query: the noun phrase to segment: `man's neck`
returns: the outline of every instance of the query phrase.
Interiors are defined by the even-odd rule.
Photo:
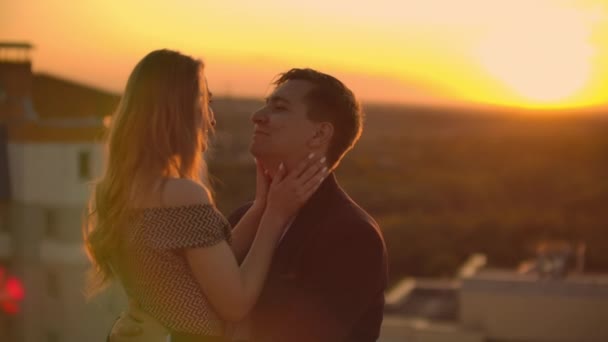
[[[260,162],[263,167],[268,173],[271,177],[275,177],[274,176],[278,171],[279,165],[282,163],[288,173],[295,168],[295,164],[289,160],[282,161],[277,159],[265,158],[259,158],[258,156],[258,162]]]
[[[288,173],[299,165],[299,163],[307,157],[311,152],[306,152],[306,155],[298,156],[294,155],[289,158],[282,159],[273,157],[264,157],[258,156],[257,159],[272,178],[277,172],[280,164],[283,163],[285,168]],[[314,158],[317,159],[325,152],[320,151],[318,152],[314,152]]]

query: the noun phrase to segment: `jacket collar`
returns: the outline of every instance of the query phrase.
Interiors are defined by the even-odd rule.
[[[306,243],[320,232],[323,226],[319,220],[331,209],[330,203],[333,196],[341,191],[334,174],[332,173],[328,175],[319,188],[299,211],[278,247],[274,259],[279,272],[283,273],[287,271],[292,262],[298,259],[301,254],[304,250]]]

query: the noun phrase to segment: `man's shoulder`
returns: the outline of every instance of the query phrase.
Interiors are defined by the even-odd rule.
[[[378,224],[374,218],[343,190],[340,195],[333,202],[329,209],[331,214],[330,216],[335,220],[353,225],[360,226],[363,228],[378,227]]]
[[[338,197],[333,203],[329,210],[328,220],[331,225],[330,234],[335,235],[340,235],[345,234],[352,238],[368,239],[372,245],[375,241],[380,245],[384,246],[384,238],[379,225],[375,219],[364,209],[357,203],[344,191],[343,195]]]
[[[383,234],[378,224],[375,219],[344,192],[344,196],[331,204],[336,208],[330,208],[330,212],[327,216],[326,226],[320,243],[324,246],[321,250],[330,250],[331,255],[340,255],[340,258],[347,258],[350,260],[358,260],[357,264],[362,268],[373,269],[378,269],[381,274],[387,275],[387,249]],[[338,254],[335,253],[335,246],[340,246]]]

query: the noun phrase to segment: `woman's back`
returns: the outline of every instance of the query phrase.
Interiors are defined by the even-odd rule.
[[[162,190],[152,191],[143,198],[136,200],[134,207],[130,211],[130,221],[123,231],[122,242],[117,263],[117,270],[129,296],[137,301],[142,309],[156,318],[169,329],[173,331],[192,334],[219,335],[223,334],[223,324],[212,308],[191,271],[183,252],[185,248],[191,248],[211,246],[223,241],[230,240],[230,227],[228,222],[209,200],[209,196],[204,188],[194,182],[182,179],[168,179]]]

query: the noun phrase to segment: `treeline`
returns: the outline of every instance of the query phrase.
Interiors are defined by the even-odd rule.
[[[487,254],[491,265],[502,267],[515,267],[522,260],[532,256],[536,244],[545,239],[564,239],[587,244],[586,269],[592,272],[608,272],[608,206],[608,116],[569,113],[556,115],[473,113],[415,108],[369,107],[367,111],[366,126],[362,139],[337,172],[341,183],[355,199],[377,219],[383,230],[388,244],[392,279],[405,275],[428,276],[451,276],[469,254],[480,252]],[[227,213],[252,196],[254,189],[254,166],[247,154],[251,130],[249,115],[260,103],[255,101],[220,101],[215,108],[218,118],[218,138],[210,164],[210,170],[217,179],[216,187],[219,208]]]

